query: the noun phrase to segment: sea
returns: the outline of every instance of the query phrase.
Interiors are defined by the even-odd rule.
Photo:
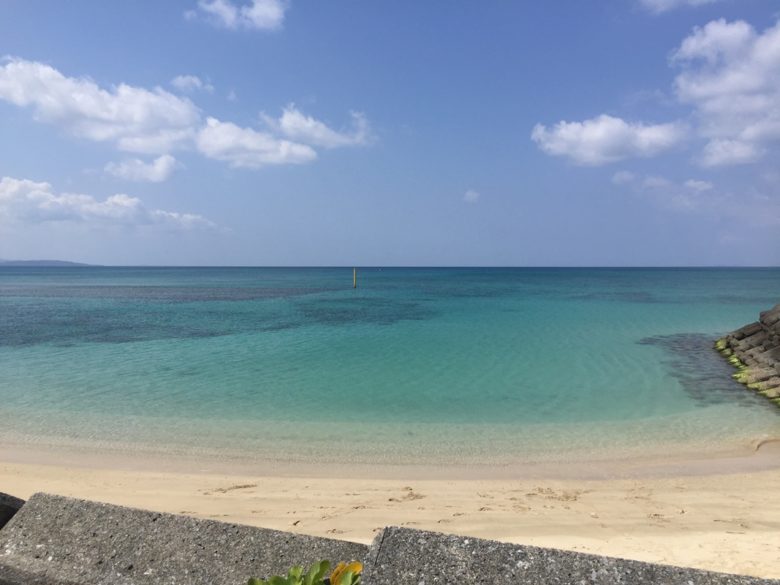
[[[580,461],[660,456],[676,453],[714,454],[747,447],[767,438],[780,438],[780,408],[732,380],[733,369],[712,348],[718,336],[757,319],[759,312],[780,302],[780,268],[357,268],[357,288],[353,288],[353,268],[0,267],[0,444],[97,452],[193,456],[231,461],[279,461],[334,464],[493,464]]]

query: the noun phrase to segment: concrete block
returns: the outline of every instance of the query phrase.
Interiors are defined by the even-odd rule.
[[[24,503],[24,500],[15,497],[4,493],[0,492],[0,528],[2,528],[18,511]]]
[[[392,527],[386,529],[377,537],[367,557],[364,585],[390,585],[407,584],[422,585],[445,584],[538,585],[736,585],[780,584],[778,580],[767,580],[681,568],[551,549],[546,549],[401,528]]]
[[[90,585],[94,584],[139,585],[243,585],[252,576],[263,578],[275,574],[285,574],[290,567],[298,564],[307,565],[324,558],[333,562],[363,559],[368,547],[360,544],[147,511],[44,494],[35,494],[0,532],[0,585],[18,585],[36,583],[51,585]]]

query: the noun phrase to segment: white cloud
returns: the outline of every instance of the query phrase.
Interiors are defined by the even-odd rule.
[[[292,105],[288,106],[278,120],[264,116],[269,131],[244,128],[209,116],[204,124],[200,111],[189,99],[171,94],[159,88],[148,90],[123,84],[107,90],[88,79],[67,77],[48,65],[13,58],[0,68],[0,98],[16,105],[32,107],[38,120],[57,124],[77,136],[100,142],[112,142],[119,150],[162,155],[149,164],[138,158],[107,165],[104,170],[117,176],[133,180],[162,181],[174,171],[176,160],[168,153],[175,148],[195,148],[207,157],[228,162],[233,167],[256,168],[268,165],[299,164],[315,160],[318,154],[313,147],[333,148],[368,144],[371,139],[370,126],[364,114],[353,112],[350,129],[336,131],[317,119],[303,114]],[[200,79],[193,76],[179,76],[177,84],[182,87],[205,87]]]
[[[636,179],[634,173],[627,171],[618,171],[613,175],[612,180],[613,184],[620,185],[631,183]]]
[[[289,104],[283,111],[282,115],[278,120],[262,114],[263,121],[272,129],[293,140],[314,146],[329,148],[364,145],[370,141],[370,129],[369,124],[364,114],[357,112],[351,112],[352,124],[350,129],[339,131],[334,130],[322,122],[304,114],[296,108],[294,104]]]
[[[156,225],[180,228],[214,227],[214,224],[200,215],[167,211],[147,208],[140,199],[123,194],[115,194],[101,201],[89,195],[67,193],[55,194],[50,183],[4,177],[0,181],[0,220],[4,219],[26,223],[61,222],[84,223],[97,226],[105,225],[144,226]]]
[[[468,189],[463,196],[463,201],[467,203],[475,203],[479,201],[481,197],[480,193],[472,189]]]
[[[641,5],[648,10],[656,14],[664,13],[677,8],[684,7],[693,7],[707,4],[711,4],[720,0],[639,0]]]
[[[678,123],[647,125],[640,123],[629,123],[620,118],[604,115],[581,122],[571,122],[561,121],[550,129],[538,123],[534,128],[531,137],[545,153],[552,155],[569,157],[575,164],[590,166],[598,166],[622,160],[631,157],[650,157],[675,146],[685,139],[687,131],[685,127]]]
[[[690,180],[685,181],[684,186],[695,191],[700,192],[708,191],[713,189],[713,185],[711,182],[692,179],[688,179]]]
[[[198,76],[192,75],[179,75],[171,80],[171,85],[180,91],[185,92],[204,91],[211,94],[214,90],[213,85],[200,79]]]
[[[19,59],[12,59],[0,68],[0,98],[17,106],[33,108],[36,118],[41,121],[60,125],[73,135],[87,139],[114,143],[121,150],[153,154],[164,153],[192,139],[193,129],[200,119],[199,111],[188,99],[179,97],[158,88],[150,90],[123,84],[105,90],[89,79],[67,77],[48,65]]]
[[[161,182],[167,180],[172,174],[176,168],[178,162],[172,155],[162,155],[151,162],[147,163],[140,159],[128,159],[118,163],[112,162],[108,163],[104,168],[106,172],[115,176],[126,180],[144,182]]]
[[[197,137],[197,147],[201,153],[210,158],[227,162],[233,167],[254,168],[270,165],[306,163],[317,158],[317,152],[310,146],[278,138],[269,133],[241,127],[229,122],[223,122],[215,118],[209,118]]]
[[[651,202],[656,207],[676,213],[692,214],[703,219],[707,219],[720,223],[734,224],[746,228],[777,229],[780,225],[780,191],[775,184],[767,191],[759,191],[749,188],[737,193],[721,190],[710,182],[698,179],[690,179],[680,183],[657,175],[639,176],[632,175],[631,179],[619,184],[620,188],[627,189]]]
[[[780,22],[760,34],[750,25],[743,21],[727,22],[721,19],[694,30],[673,54],[672,64],[682,69],[675,79],[676,94],[680,102],[691,105],[694,109],[700,135],[708,140],[700,159],[703,166],[716,166],[752,163],[762,158],[770,145],[780,141]]]
[[[712,139],[704,147],[700,161],[701,165],[707,167],[746,164],[758,161],[765,152],[754,144],[738,140],[720,139]]]
[[[218,26],[230,29],[236,29],[240,28],[249,29],[271,30],[281,28],[284,21],[285,13],[290,3],[286,0],[252,0],[249,4],[238,5],[230,0],[199,0],[197,8],[199,13]],[[186,19],[191,19],[197,16],[198,12],[189,10],[185,14]]]

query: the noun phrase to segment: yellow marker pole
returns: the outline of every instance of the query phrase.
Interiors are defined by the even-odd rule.
[[[357,288],[357,283],[356,268],[353,268],[353,288]]]

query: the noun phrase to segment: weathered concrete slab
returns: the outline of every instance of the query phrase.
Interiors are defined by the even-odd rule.
[[[322,559],[334,561],[362,559],[368,548],[360,544],[293,534],[284,532],[146,511],[43,494],[35,494],[0,532],[0,585],[42,584],[51,585],[131,584],[224,585],[244,585],[251,576],[263,577],[286,573],[290,566],[301,564],[306,565]]]
[[[20,509],[24,503],[24,500],[15,497],[4,493],[0,492],[0,527],[1,529],[16,513]]]
[[[765,396],[780,407],[780,303],[770,310],[760,313],[759,321],[745,326],[716,341],[716,349],[738,369],[733,377],[751,389]]]
[[[737,585],[780,584],[778,581],[707,572],[564,551],[517,545],[408,529],[391,527],[384,530],[375,540],[367,557],[364,585],[390,585],[407,584],[422,585],[445,584],[538,585]]]

